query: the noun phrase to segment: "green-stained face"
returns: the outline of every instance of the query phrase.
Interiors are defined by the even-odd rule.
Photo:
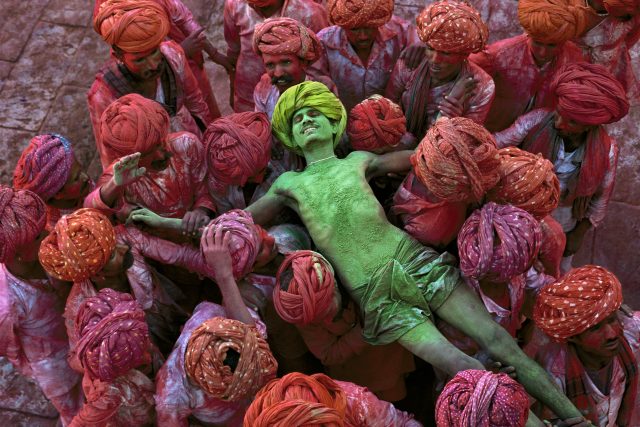
[[[312,142],[327,142],[332,144],[334,136],[337,131],[337,124],[332,122],[323,114],[319,111],[310,107],[304,107],[294,113],[292,120],[292,134],[294,142],[302,149],[309,146]]]

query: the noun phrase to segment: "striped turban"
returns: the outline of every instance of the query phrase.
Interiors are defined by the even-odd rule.
[[[275,377],[277,370],[277,363],[273,356],[265,339],[261,337],[256,328],[236,320],[219,317],[215,317],[206,321],[192,332],[187,344],[185,354],[185,369],[188,377],[209,395],[227,401],[235,401],[251,397],[268,381]],[[224,363],[228,350],[233,350],[239,354],[239,361],[234,371]]]
[[[432,3],[425,8],[416,19],[418,34],[421,40],[433,49],[438,51],[457,54],[467,54],[479,52],[484,48],[488,38],[488,30],[479,13],[469,3],[450,0],[445,0]]]
[[[585,30],[588,23],[584,5],[574,5],[564,0],[520,0],[518,3],[518,16],[520,23],[526,32],[535,41],[546,44],[560,44],[572,39],[579,37]]]
[[[543,287],[540,291],[535,304],[533,316],[536,325],[547,335],[557,341],[562,342],[573,336],[580,334],[609,316],[621,306],[623,299],[621,285],[614,274],[602,267],[593,265],[587,265],[570,270],[561,280]]]
[[[13,188],[32,191],[42,198],[45,202],[57,194],[64,186],[69,178],[74,159],[74,155],[69,140],[59,134],[43,134],[33,138],[18,160],[13,176]]]
[[[40,262],[46,271],[52,276],[61,280],[77,282],[88,279],[98,273],[110,259],[115,248],[115,232],[107,217],[100,212],[93,209],[83,208],[61,218],[57,223],[52,233],[45,238],[40,246],[39,255]]]
[[[388,99],[378,95],[373,95],[358,104],[350,111],[347,132],[351,146],[355,150],[369,151],[380,154],[389,150],[389,148],[397,146],[406,131],[406,120],[404,114],[399,106]]]
[[[361,28],[365,27],[370,28],[380,27],[386,23],[391,19],[394,8],[394,0],[328,0],[327,5],[330,21],[335,25],[348,29]]]
[[[539,220],[550,214],[558,206],[560,192],[559,181],[554,171],[553,164],[548,160],[544,159],[541,154],[533,154],[514,147],[508,147],[499,150],[500,163],[497,170],[501,179],[488,194],[488,199],[500,204],[510,204],[526,211]]]
[[[34,242],[45,226],[46,214],[46,205],[38,195],[28,190],[18,190],[8,187],[0,186],[0,263],[6,263],[12,260],[17,250],[30,243]]]
[[[307,250],[291,252],[285,259],[278,270],[273,295],[274,306],[280,317],[289,323],[304,325],[311,323],[323,322],[335,310],[334,295],[337,290],[336,287],[333,266],[319,253]]]
[[[479,202],[484,197],[485,193],[495,185],[499,179],[497,168],[500,162],[494,138],[485,128],[470,119],[461,117],[451,118],[442,117],[429,130],[411,157],[411,163],[418,178],[436,197],[449,202]]]
[[[265,54],[272,55],[278,55],[289,54],[294,55],[301,59],[312,63],[318,59],[322,51],[322,45],[314,32],[306,27],[297,20],[284,17],[279,18],[271,18],[266,20],[261,24],[257,24],[254,31],[253,42],[253,48],[256,54],[261,55]]]
[[[158,1],[148,0],[108,0],[100,5],[99,10],[95,14],[93,23],[95,31],[110,45],[117,47],[125,52],[139,53],[158,47],[170,31],[170,22],[165,10]]]

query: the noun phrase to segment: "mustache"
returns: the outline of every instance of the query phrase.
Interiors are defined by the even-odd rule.
[[[275,85],[280,81],[284,81],[285,84],[289,84],[293,82],[293,78],[291,76],[287,75],[284,75],[282,76],[277,77],[273,77],[271,78],[271,82],[274,86]]]

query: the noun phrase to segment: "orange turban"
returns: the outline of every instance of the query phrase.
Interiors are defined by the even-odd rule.
[[[443,116],[429,130],[411,157],[411,162],[418,179],[436,196],[443,200],[450,202],[479,202],[484,196],[486,192],[494,186],[499,179],[497,168],[500,162],[494,138],[485,128],[468,118],[458,117],[450,119]]]
[[[366,27],[370,28],[379,27],[385,24],[391,19],[394,8],[394,0],[328,0],[327,5],[330,21],[335,25],[348,29],[361,28]]]
[[[189,378],[208,394],[217,398],[229,401],[235,401],[253,396],[266,382],[275,377],[277,370],[277,363],[273,356],[265,339],[261,337],[255,326],[250,326],[237,320],[216,317],[206,321],[200,326],[194,330],[187,344],[185,355],[185,369]],[[228,350],[233,350],[239,354],[239,361],[234,371],[224,363]]]
[[[587,15],[584,11],[585,5],[573,5],[565,0],[520,0],[518,3],[518,17],[521,24],[524,29],[531,37],[535,41],[546,44],[560,44],[580,36],[585,31],[587,24]]]
[[[547,335],[560,342],[583,332],[606,318],[620,307],[623,301],[621,285],[615,275],[602,267],[589,265],[573,269],[560,280],[543,287],[540,291],[535,304],[533,316],[536,325]]]
[[[75,282],[85,280],[95,275],[101,270],[111,257],[116,244],[113,226],[103,214],[93,209],[83,208],[61,218],[57,223],[53,232],[46,237],[41,244],[39,252],[40,263],[50,275],[62,280]]]
[[[288,254],[278,270],[273,295],[274,306],[281,318],[290,323],[304,325],[325,320],[334,311],[334,295],[336,291],[333,266],[319,253],[307,250],[301,250]]]
[[[478,52],[484,48],[488,38],[488,29],[477,10],[467,3],[450,0],[444,0],[435,2],[426,7],[416,19],[419,38],[434,50],[450,53],[461,54],[468,54]]]
[[[315,33],[296,20],[290,18],[282,17],[280,18],[271,18],[266,20],[261,24],[257,24],[254,31],[253,42],[254,51],[259,55],[265,54],[276,55],[291,54],[311,63],[317,60],[322,50],[322,46]]]
[[[46,213],[46,204],[34,193],[27,190],[16,190],[12,188],[0,186],[0,262],[5,263],[11,261],[15,254],[16,250],[34,241],[42,231],[45,225]]]
[[[406,131],[406,120],[404,114],[399,106],[388,99],[378,95],[373,95],[358,104],[350,111],[347,132],[350,143],[354,150],[368,151],[380,154],[389,150],[389,148],[397,146]]]
[[[151,0],[106,0],[100,7],[94,18],[94,29],[109,45],[116,46],[123,51],[137,53],[146,51],[158,47],[168,34],[170,27],[170,22],[165,11],[160,2]]]
[[[609,14],[615,17],[625,18],[634,16],[640,13],[640,5],[638,0],[604,0],[603,3],[605,8]]]
[[[289,427],[293,426],[300,427],[344,427],[344,422],[336,410],[325,406],[321,404],[308,402],[300,399],[295,399],[278,402],[267,408],[248,424],[245,420],[244,427]]]
[[[501,204],[510,204],[526,211],[539,220],[551,213],[558,206],[560,190],[558,179],[554,171],[553,165],[550,161],[543,158],[541,154],[533,154],[514,147],[499,149],[500,163],[497,169],[500,177],[499,183],[488,193],[488,199]]]
[[[113,162],[119,158],[137,152],[145,153],[150,152],[153,148],[166,142],[169,131],[170,121],[168,114],[160,104],[153,100],[148,99],[136,94],[128,94],[112,102],[103,113],[101,117],[100,130],[101,136],[109,162]]]

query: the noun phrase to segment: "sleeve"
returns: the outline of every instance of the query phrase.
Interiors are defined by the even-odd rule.
[[[189,148],[190,153],[188,157],[190,161],[191,181],[193,187],[194,201],[193,208],[205,208],[212,212],[216,212],[216,205],[208,190],[207,179],[206,180],[207,170],[203,145],[193,136],[190,141]]]
[[[350,383],[340,381],[336,381],[345,391],[347,395],[349,408],[353,419],[356,425],[371,427],[422,427],[422,424],[415,420],[411,414],[397,409],[390,403],[379,399],[371,392],[367,388]]]
[[[270,80],[267,74],[264,73],[254,89],[253,97],[254,103],[254,111],[263,113],[268,114],[267,101],[267,81],[270,85]]]
[[[537,109],[519,117],[510,127],[502,131],[495,133],[494,135],[498,148],[503,148],[511,146],[517,146],[521,144],[532,129],[541,122],[548,112],[543,109]]]
[[[115,205],[112,207],[107,206],[102,199],[100,193],[101,187],[107,183],[113,176],[113,169],[110,165],[99,178],[93,191],[86,196],[83,203],[83,207],[96,209],[107,215],[111,215],[116,213],[125,206],[124,200],[122,197],[117,200]]]
[[[240,0],[226,0],[225,2],[223,14],[223,29],[224,37],[228,47],[227,50],[227,55],[233,64],[236,62],[239,56],[241,48],[240,30],[236,23],[235,14],[236,2]]]
[[[196,31],[200,30],[202,28],[195,19],[191,12],[181,0],[165,0],[166,7],[169,13],[172,24],[179,28],[184,35],[189,35]]]
[[[308,14],[309,15],[305,14],[304,19],[300,20],[303,24],[317,34],[319,32],[323,29],[329,26],[329,22],[327,9],[319,4],[311,2],[309,2],[312,7]]]
[[[619,151],[617,143],[612,138],[609,156],[609,167],[598,189],[589,202],[589,205],[586,214],[586,216],[594,227],[599,226],[604,219],[606,214],[609,202],[613,193],[618,160],[618,151]]]
[[[308,325],[306,326],[298,326],[298,329],[306,345],[313,355],[325,366],[335,365],[344,363],[352,357],[359,354],[368,346],[362,337],[362,331],[361,327],[357,326],[353,328],[347,333],[341,336],[336,335],[321,326]]]
[[[630,49],[637,43],[640,38],[640,14],[636,14],[632,19],[632,25],[625,40],[628,49]]]
[[[481,80],[478,85],[477,89],[477,93],[473,95],[469,102],[468,106],[465,110],[463,117],[471,119],[477,123],[482,125],[485,121],[493,101],[495,94],[495,84],[492,77],[482,71],[482,74],[476,76]]]
[[[405,65],[404,61],[397,61],[391,74],[385,90],[385,97],[398,104],[401,104],[401,99],[411,76],[411,72]]]
[[[179,59],[182,63],[181,68],[183,72],[183,78],[184,95],[185,97],[184,102],[186,107],[192,116],[196,117],[206,128],[214,119],[205,101],[197,81],[189,65],[183,50],[177,43],[174,43],[173,47],[178,50]]]
[[[171,371],[177,372],[177,369],[170,369],[170,363],[174,363],[172,358],[172,362],[168,362],[161,368],[156,377],[156,392],[155,397],[157,417],[157,425],[165,427],[189,427],[188,419],[191,414],[190,404],[185,390],[181,386],[181,382],[177,375],[170,375]]]
[[[310,76],[315,80],[317,80],[321,77],[331,78],[328,56],[327,50],[325,46],[323,38],[324,30],[317,36],[321,41],[323,48],[321,51],[318,59],[310,65],[307,71]]]
[[[494,56],[494,52],[488,48],[480,52],[469,55],[469,60],[478,66],[482,69],[488,74],[493,76],[495,71],[494,63],[495,65]]]
[[[116,99],[110,92],[104,83],[100,78],[97,78],[92,85],[87,95],[87,101],[97,150],[101,160],[102,168],[106,168],[108,166],[107,159],[101,139],[100,130],[100,123],[102,114],[111,103]]]

